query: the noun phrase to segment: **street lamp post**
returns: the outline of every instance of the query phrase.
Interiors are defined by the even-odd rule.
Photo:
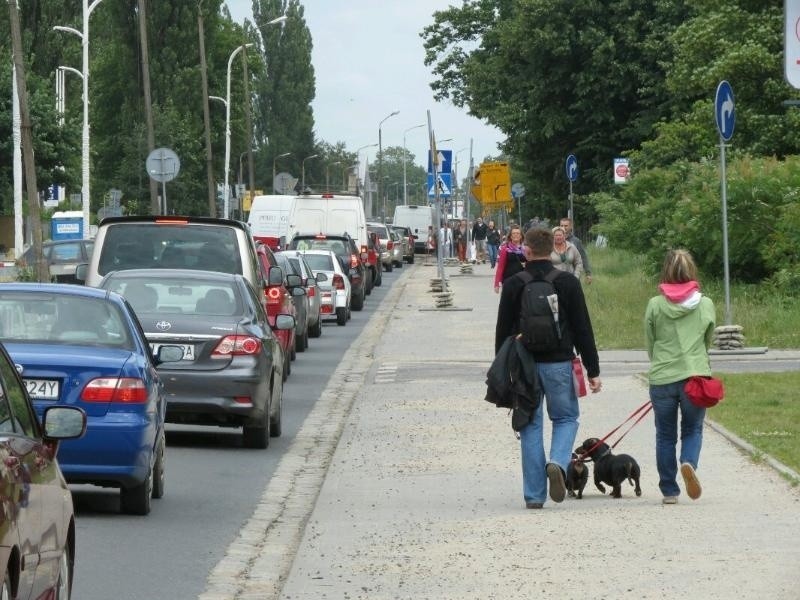
[[[230,55],[227,64],[226,89],[225,105],[226,113],[225,142],[224,177],[224,190],[223,213],[223,218],[229,219],[230,194],[229,184],[230,158],[230,139],[231,135],[230,122],[231,71],[232,63],[235,57],[246,48],[255,45],[251,43],[247,43],[235,48]]]
[[[347,166],[343,168],[343,180],[342,189],[349,192],[349,187],[347,179],[347,171],[353,169],[357,169],[359,165],[358,163],[354,163],[354,164]]]
[[[276,167],[276,163],[277,159],[286,157],[291,155],[291,152],[287,152],[277,155],[273,158],[272,179],[272,183],[273,191],[278,191],[275,189]]]
[[[82,31],[67,26],[53,26],[54,30],[70,33],[79,37],[82,43],[82,64],[81,75],[83,87],[83,120],[82,143],[82,185],[83,235],[84,239],[89,239],[90,203],[90,140],[88,84],[89,76],[89,18],[92,12],[102,0],[93,0],[90,4],[88,0],[82,0]]]
[[[425,127],[425,123],[419,125],[411,127],[405,130],[403,134],[403,201],[404,205],[408,205],[407,190],[407,183],[406,166],[407,160],[406,137],[406,133],[410,131],[418,128]]]
[[[335,161],[332,163],[326,163],[326,192],[330,192],[330,166],[333,165],[340,165],[342,161]]]
[[[381,192],[385,193],[382,178],[382,125],[385,121],[394,116],[399,114],[399,110],[395,110],[386,117],[380,121],[378,129],[379,133],[379,138],[378,147],[379,145],[378,158],[379,163],[378,166],[378,197],[379,201],[383,200],[385,207],[385,199]]]
[[[314,154],[306,157],[302,160],[301,169],[302,173],[301,178],[301,193],[305,193],[306,186],[305,185],[305,161],[311,159],[318,157],[318,154]]]

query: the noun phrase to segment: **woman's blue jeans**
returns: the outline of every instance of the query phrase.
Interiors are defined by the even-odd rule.
[[[678,464],[689,463],[697,470],[701,448],[705,408],[698,407],[689,400],[684,391],[685,379],[677,382],[663,385],[650,385],[649,392],[653,407],[656,433],[656,460],[659,477],[659,488],[664,496],[680,496],[680,488],[677,481]],[[680,437],[681,443],[679,459],[675,457],[678,438],[678,416],[680,412]]]
[[[497,261],[499,248],[497,245],[487,243],[487,252],[491,267],[495,266]]]
[[[548,415],[552,425],[552,432],[550,450],[550,461],[559,465],[565,473],[570,462],[578,429],[579,403],[574,387],[571,362],[544,363],[540,362],[537,366],[541,388],[545,398],[540,402],[530,423],[520,431],[522,472],[523,472],[523,494],[526,502],[544,503],[547,495],[546,461],[543,437],[543,404],[546,403]]]

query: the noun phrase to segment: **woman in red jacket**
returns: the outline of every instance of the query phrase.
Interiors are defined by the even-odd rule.
[[[523,270],[525,262],[525,257],[523,251],[522,232],[520,227],[515,225],[511,229],[509,233],[508,240],[500,246],[497,267],[494,280],[494,289],[496,293],[500,293],[501,285],[506,279]]]

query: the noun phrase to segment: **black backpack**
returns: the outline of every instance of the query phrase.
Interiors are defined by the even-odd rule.
[[[525,283],[522,293],[519,323],[519,330],[521,334],[523,343],[528,350],[539,353],[553,352],[564,348],[566,331],[565,315],[563,311],[558,311],[558,297],[553,282],[562,272],[554,268],[542,278],[536,278],[529,272],[523,271],[518,275]]]

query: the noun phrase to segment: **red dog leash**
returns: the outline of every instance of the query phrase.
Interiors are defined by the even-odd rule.
[[[585,461],[584,457],[590,454],[621,428],[628,422],[635,418],[637,419],[621,434],[618,440],[609,447],[613,449],[627,434],[631,430],[645,417],[652,408],[652,404],[649,400],[638,408],[627,418],[623,422],[602,438],[593,446],[579,455],[576,461]]]

